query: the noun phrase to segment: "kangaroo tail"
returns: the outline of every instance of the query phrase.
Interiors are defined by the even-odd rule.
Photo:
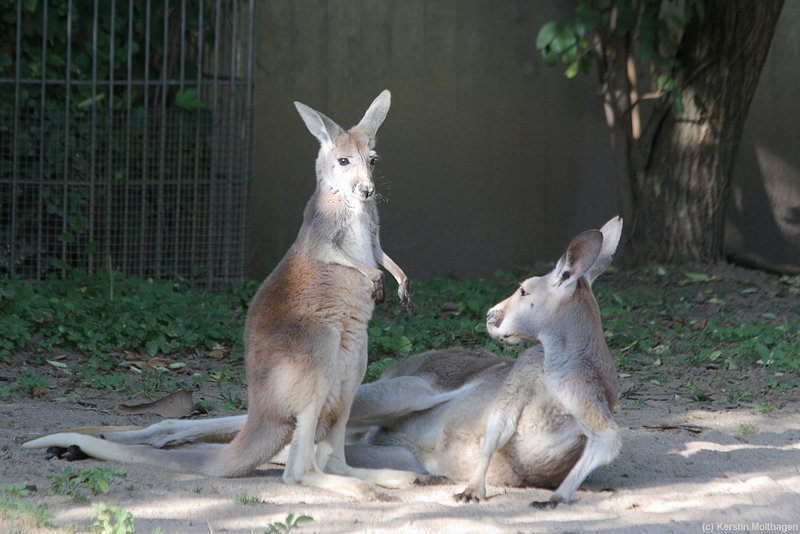
[[[270,424],[249,416],[243,429],[229,445],[210,444],[172,449],[157,449],[147,445],[126,445],[84,434],[67,432],[48,435],[24,443],[23,447],[28,448],[67,447],[76,445],[87,455],[100,460],[152,465],[175,471],[193,473],[208,476],[231,477],[241,476],[272,457],[287,443],[290,437],[291,425],[287,423]]]

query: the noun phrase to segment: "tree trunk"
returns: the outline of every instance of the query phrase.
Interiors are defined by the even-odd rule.
[[[695,16],[686,26],[678,51],[679,69],[675,74],[676,84],[682,89],[685,111],[680,116],[671,111],[665,114],[652,140],[649,156],[641,175],[634,179],[634,218],[632,226],[632,255],[636,262],[683,260],[715,261],[722,258],[725,214],[733,165],[740,141],[744,124],[783,4],[783,0],[707,0],[704,17]]]

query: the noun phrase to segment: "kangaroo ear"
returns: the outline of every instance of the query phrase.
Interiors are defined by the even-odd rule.
[[[356,128],[365,130],[371,138],[374,138],[379,128],[385,119],[389,109],[391,101],[391,95],[389,90],[383,90],[380,94],[372,103],[359,123]]]
[[[618,215],[607,222],[600,230],[603,236],[602,248],[594,264],[590,267],[585,276],[591,285],[596,277],[603,273],[611,262],[618,245],[621,235],[623,225],[623,221]]]
[[[311,134],[315,136],[323,146],[332,145],[335,138],[343,132],[342,128],[331,119],[322,113],[315,110],[299,102],[294,102],[296,108]]]
[[[553,282],[560,287],[566,287],[574,283],[587,272],[597,259],[603,246],[603,234],[598,230],[589,230],[582,233],[573,239],[564,255],[559,260],[552,274],[554,278]]]

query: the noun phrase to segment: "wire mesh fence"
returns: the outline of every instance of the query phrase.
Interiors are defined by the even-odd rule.
[[[0,47],[0,272],[36,281],[52,273],[64,276],[76,270],[90,273],[104,268],[142,277],[178,277],[208,287],[243,278],[246,234],[246,204],[250,169],[255,0],[136,0],[128,1],[106,0],[0,0],[0,30],[5,36]]]

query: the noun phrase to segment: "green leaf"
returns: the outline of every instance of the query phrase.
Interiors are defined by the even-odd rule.
[[[684,113],[685,109],[682,99],[682,92],[677,87],[672,89],[672,96],[673,110],[678,117]]]
[[[556,21],[550,21],[541,28],[537,37],[536,44],[537,49],[543,49],[551,43],[561,31],[561,27]]]
[[[198,92],[196,88],[191,88],[178,92],[175,97],[175,105],[186,110],[192,110],[205,108],[205,103],[198,98]]]
[[[79,213],[75,213],[68,216],[68,221],[71,227],[74,231],[78,232],[82,231],[85,227],[85,220],[83,216]]]
[[[78,103],[77,106],[80,109],[87,109],[91,107],[93,103],[96,104],[102,101],[105,97],[105,93],[101,93],[93,96],[90,96],[83,100]]]
[[[580,62],[576,61],[572,63],[571,63],[565,72],[565,76],[570,79],[574,78],[577,74],[579,69],[579,63]]]
[[[565,27],[558,34],[551,44],[553,50],[557,53],[562,53],[574,46],[577,42],[578,38],[574,31]]]
[[[600,26],[601,22],[600,14],[594,9],[586,3],[582,2],[576,7],[575,15],[578,22],[589,28],[594,28]]]
[[[617,10],[617,15],[616,24],[614,31],[617,36],[623,36],[632,30],[634,22],[634,14],[633,7],[630,0],[616,0]]]
[[[542,50],[542,55],[544,62],[546,66],[552,66],[556,65],[557,61],[557,54],[553,51],[551,47],[548,46]]]
[[[720,281],[720,277],[716,275],[710,275],[705,273],[685,272],[684,275],[687,280],[691,282],[713,282]]]
[[[23,0],[22,4],[25,9],[26,10],[31,13],[35,12],[37,7],[38,0]]]

